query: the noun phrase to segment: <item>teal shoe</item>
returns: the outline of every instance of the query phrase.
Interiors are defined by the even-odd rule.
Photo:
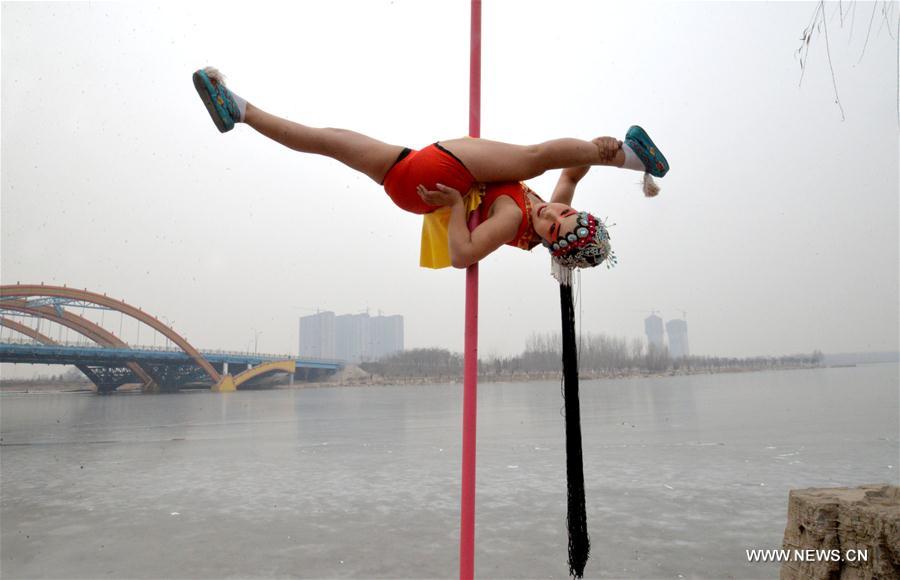
[[[193,73],[193,83],[206,108],[219,131],[223,133],[231,130],[240,118],[239,110],[230,92],[223,84],[211,80],[205,69],[201,69]]]
[[[645,166],[646,172],[655,177],[663,177],[669,171],[669,165],[664,156],[647,134],[640,126],[631,126],[626,134],[625,143],[630,147],[641,160]]]

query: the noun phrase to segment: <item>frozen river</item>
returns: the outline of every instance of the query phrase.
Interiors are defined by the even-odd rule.
[[[166,395],[10,394],[0,395],[0,485],[0,572],[3,578],[392,578],[457,577],[461,404],[461,385],[357,387]],[[860,367],[582,382],[581,396],[588,523],[593,548],[585,577],[662,578],[770,578],[778,576],[777,564],[747,563],[746,549],[781,547],[789,488],[898,482],[898,365]],[[476,576],[484,578],[566,578],[565,476],[564,429],[559,382],[479,385],[476,538]]]

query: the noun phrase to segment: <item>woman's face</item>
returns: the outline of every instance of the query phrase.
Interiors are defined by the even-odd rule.
[[[560,237],[572,232],[576,227],[578,216],[578,212],[570,206],[560,203],[538,203],[533,206],[532,213],[532,222],[535,232],[545,240],[553,243]]]

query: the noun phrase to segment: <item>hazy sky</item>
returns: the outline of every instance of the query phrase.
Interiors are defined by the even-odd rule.
[[[215,130],[189,79],[194,70],[211,63],[225,72],[232,88],[259,107],[306,124],[349,128],[414,148],[467,133],[469,1],[335,1],[323,2],[212,4],[2,3],[2,282],[60,283],[110,294],[166,319],[199,348],[244,349],[257,336],[261,352],[297,352],[297,319],[318,309],[405,315],[407,347],[463,348],[464,271],[433,271],[418,268],[419,217],[397,210],[377,184],[332,160],[288,151],[244,126],[222,136]],[[582,330],[640,337],[648,310],[659,309],[666,320],[687,314],[692,352],[698,354],[747,355],[898,349],[898,156],[896,3],[887,27],[878,8],[865,54],[860,61],[873,4],[826,4],[835,77],[846,121],[835,104],[823,36],[815,35],[802,87],[796,50],[815,3],[618,3],[484,0],[482,137],[520,143],[563,137],[621,136],[631,124],[642,124],[666,153],[672,168],[657,199],[643,199],[635,172],[597,167],[582,183],[574,204],[610,219],[619,266],[583,272]],[[482,354],[518,353],[531,333],[559,330],[558,292],[544,248],[528,253],[506,247],[481,262],[480,345]],[[557,177],[554,171],[529,183],[547,197]],[[337,242],[352,231],[353,243]]]

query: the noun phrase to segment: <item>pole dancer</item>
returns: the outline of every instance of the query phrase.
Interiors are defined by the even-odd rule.
[[[542,243],[561,267],[593,267],[609,259],[614,262],[606,224],[591,214],[570,207],[579,182],[593,166],[617,167],[645,172],[644,193],[651,198],[659,192],[650,176],[663,177],[669,169],[666,159],[643,129],[632,125],[622,141],[612,137],[600,137],[587,141],[567,137],[532,145],[517,145],[477,138],[459,138],[436,142],[419,150],[382,142],[365,135],[344,129],[310,127],[275,116],[251,104],[226,87],[223,75],[211,66],[193,73],[193,83],[218,130],[224,133],[243,122],[265,136],[296,151],[329,156],[381,184],[394,203],[405,211],[426,216],[423,232],[422,266],[467,268],[505,244],[528,250]],[[522,182],[554,169],[563,169],[548,203]],[[468,213],[478,208],[482,220],[471,233],[466,224]]]

